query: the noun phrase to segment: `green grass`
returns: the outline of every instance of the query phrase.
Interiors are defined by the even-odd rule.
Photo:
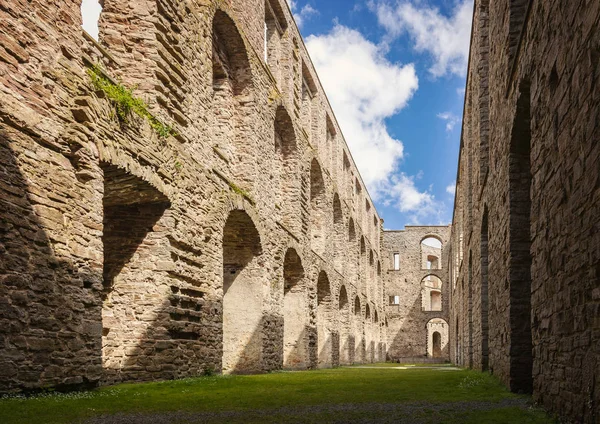
[[[193,413],[243,410],[251,413],[239,418],[230,418],[226,422],[305,422],[301,412],[295,417],[289,412],[274,413],[252,418],[253,411],[317,406],[316,414],[311,414],[309,422],[316,420],[327,422],[334,414],[336,419],[343,417],[354,421],[373,413],[359,410],[333,412],[317,408],[325,405],[334,407],[343,404],[400,404],[408,402],[420,402],[441,403],[461,401],[499,401],[518,398],[503,387],[494,377],[474,371],[423,369],[396,370],[381,366],[381,368],[360,368],[356,367],[300,372],[284,372],[247,376],[215,376],[164,382],[137,384],[125,384],[101,388],[90,392],[50,395],[26,399],[0,399],[0,423],[68,423],[99,415],[120,412],[135,412],[150,413],[180,411]],[[481,422],[552,423],[543,412],[518,408],[497,408],[486,411],[455,412],[431,411],[431,422],[455,422],[460,423]],[[422,410],[428,420],[427,408]]]

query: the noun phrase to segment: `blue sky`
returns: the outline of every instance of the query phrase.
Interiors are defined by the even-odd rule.
[[[447,224],[451,221],[461,124],[472,12],[472,0],[288,0],[304,38],[320,78],[364,180],[387,229],[400,229],[407,225]]]
[[[451,223],[452,213],[472,13],[472,0],[287,0],[305,40],[309,52],[359,170],[380,215],[385,221],[385,229],[401,229],[406,225],[435,225]],[[97,38],[97,22],[101,9],[97,0],[83,0],[82,9],[85,30]]]

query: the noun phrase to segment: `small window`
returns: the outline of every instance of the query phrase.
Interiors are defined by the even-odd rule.
[[[400,257],[399,253],[394,253],[393,257],[394,261],[394,270],[399,270],[400,268]]]
[[[97,41],[99,41],[99,26],[98,26],[102,9],[101,2],[97,0],[83,0],[81,4],[82,24],[83,29]]]
[[[400,303],[400,297],[396,295],[397,296],[389,296],[389,305],[399,305]]]

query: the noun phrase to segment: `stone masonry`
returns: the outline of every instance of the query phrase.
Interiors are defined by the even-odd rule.
[[[78,387],[117,382],[178,378],[210,372],[261,372],[283,368],[302,369],[381,360],[386,354],[380,248],[381,223],[324,93],[285,0],[123,0],[103,0],[99,44],[81,30],[80,1],[0,0],[0,392]],[[154,118],[128,113],[123,120],[107,90],[91,83],[94,74],[112,87],[132,87]],[[161,134],[157,122],[174,128]]]
[[[449,298],[448,273],[443,250],[449,241],[450,233],[450,226],[408,226],[402,231],[383,231],[382,257],[385,271],[387,343],[387,359],[394,361],[408,362],[432,358],[442,361],[449,360],[448,337]],[[439,336],[439,350],[434,347],[433,339],[436,332],[436,343]],[[433,241],[433,247],[429,241]]]
[[[575,422],[600,423],[600,125],[600,1],[475,0],[475,5],[452,234],[445,260],[450,271],[451,296],[450,319],[450,356],[455,363],[491,372],[515,392],[532,392],[535,400],[551,411]]]
[[[104,0],[98,43],[81,30],[80,0],[0,0],[0,392],[79,388],[119,382],[181,378],[210,372],[245,373],[285,369],[305,369],[375,361],[431,358],[491,372],[515,392],[530,392],[542,406],[575,422],[600,423],[600,106],[600,0],[475,0],[475,4],[453,222],[449,227],[415,227],[385,232],[329,104],[285,0]]]

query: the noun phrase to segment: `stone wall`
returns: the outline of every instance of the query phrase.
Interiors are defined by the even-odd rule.
[[[207,372],[258,372],[286,368],[300,369],[383,359],[386,339],[380,248],[380,223],[312,65],[285,0],[224,1],[104,0],[99,43],[82,33],[79,1],[0,1],[0,351],[0,391],[33,390],[44,387],[80,387],[120,381],[165,379],[198,375]],[[135,87],[134,95],[143,99],[154,119],[129,113],[123,120],[105,91],[92,84],[91,66],[98,65],[97,75],[114,86]],[[167,137],[156,130],[158,121],[174,129]],[[267,22],[267,55],[263,50]]]
[[[385,285],[387,340],[387,356],[389,360],[414,360],[433,356],[433,335],[435,326],[441,337],[439,359],[449,359],[448,340],[449,295],[448,272],[443,252],[449,242],[450,226],[407,226],[401,231],[384,231],[382,249]],[[436,255],[439,267],[432,269],[427,263],[427,258]],[[442,247],[427,245],[426,239],[434,239]],[[394,254],[399,255],[399,269],[395,269]]]
[[[600,2],[579,1],[498,1],[476,0],[451,243],[448,260],[453,288],[451,292],[451,359],[459,364],[490,371],[514,391],[530,392],[541,405],[576,422],[600,422],[600,349],[599,334],[600,301],[599,280],[600,212],[599,208],[600,152],[598,119],[600,98],[599,45]]]

